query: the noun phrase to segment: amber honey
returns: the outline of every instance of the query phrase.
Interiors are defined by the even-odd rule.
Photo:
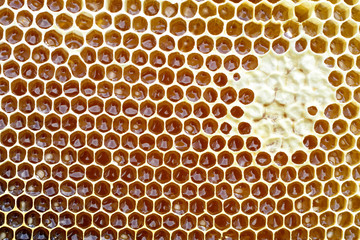
[[[360,178],[359,153],[360,51],[359,29],[360,3],[356,0],[303,1],[251,0],[183,0],[179,1],[141,0],[7,0],[0,3],[0,239],[165,239],[179,240],[242,239],[360,239],[360,196],[357,182]]]

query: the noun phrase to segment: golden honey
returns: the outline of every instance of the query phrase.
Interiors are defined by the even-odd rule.
[[[358,182],[360,178],[359,104],[360,100],[360,41],[359,36],[360,4],[358,0],[299,1],[291,0],[185,0],[177,1],[155,0],[2,0],[0,7],[0,239],[142,239],[202,240],[219,239],[360,239],[360,200]]]

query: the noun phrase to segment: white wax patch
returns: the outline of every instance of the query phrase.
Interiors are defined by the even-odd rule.
[[[238,82],[233,82],[232,86],[237,90],[244,88],[248,88],[253,90],[255,95],[254,101],[248,105],[241,105],[245,113],[239,121],[245,121],[250,123],[252,127],[251,135],[261,138],[262,144],[262,150],[273,152],[284,151],[290,154],[300,149],[305,149],[302,142],[304,136],[314,133],[313,128],[313,124],[318,118],[322,117],[320,113],[314,117],[308,114],[307,108],[311,106],[317,107],[317,109],[322,110],[329,104],[336,102],[334,87],[329,84],[327,79],[331,69],[327,68],[323,62],[325,58],[315,54],[308,50],[298,54],[295,50],[290,50],[284,54],[279,55],[272,52],[259,57],[259,65],[257,69],[253,71],[240,71],[241,78]],[[237,126],[238,122],[234,122],[232,125]]]

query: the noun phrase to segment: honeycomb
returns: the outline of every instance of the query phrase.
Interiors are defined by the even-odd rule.
[[[359,116],[360,86],[360,4],[357,0],[115,0],[0,0],[0,239],[139,240],[177,240],[330,239],[360,239],[360,196],[359,192],[360,170],[360,120]]]

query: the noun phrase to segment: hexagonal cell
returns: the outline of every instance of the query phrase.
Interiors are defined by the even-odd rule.
[[[37,113],[33,113],[35,114],[31,114],[28,118],[28,126],[31,130],[36,131],[41,129],[43,125],[43,116]]]
[[[237,16],[240,20],[247,21],[248,21],[253,18],[254,10],[252,6],[252,5],[246,3],[242,3],[237,9]]]
[[[81,47],[84,43],[84,38],[73,32],[71,33],[66,34],[65,39],[65,44],[68,48],[73,49],[77,49]]]
[[[102,29],[106,29],[107,28],[112,24],[112,20],[111,16],[107,13],[106,12],[102,12],[102,13],[97,14],[95,18],[95,21],[96,25]]]
[[[126,9],[127,13],[132,14],[130,15],[135,15],[139,13],[141,10],[141,1],[139,0],[127,0],[126,3]]]
[[[124,35],[123,39],[123,43],[125,47],[129,49],[133,49],[137,47],[139,43],[139,39],[138,35],[137,35],[133,33],[128,33]],[[182,26],[179,28],[181,29],[184,27]]]
[[[141,33],[147,30],[148,26],[148,22],[147,21],[144,17],[138,16],[133,19],[133,24],[132,22],[133,27],[132,28],[137,32]]]
[[[11,148],[9,152],[9,159],[14,162],[17,163],[23,162],[24,158],[25,160],[26,151],[25,149],[19,146],[14,146],[16,147]],[[34,143],[34,137],[33,135],[29,136],[32,138],[32,146]],[[19,133],[19,137],[20,139],[20,135]],[[25,173],[26,175],[26,170]],[[25,132],[24,130],[23,132]]]
[[[345,51],[346,47],[346,41],[345,43],[344,39],[340,38],[336,38],[332,40],[330,44],[330,49],[332,53],[337,55],[343,53]]]
[[[160,3],[158,1],[154,0],[145,0],[143,4],[143,11],[146,15],[150,16],[154,16],[155,15],[159,12],[160,8]],[[162,4],[166,4],[166,0],[165,2]],[[173,4],[176,5],[178,4]]]
[[[161,11],[164,16],[170,18],[176,15],[178,11],[178,3],[172,3],[168,1],[164,1],[162,4],[162,8],[161,6],[162,11]]]
[[[73,114],[69,114],[62,117],[62,128],[65,130],[69,131],[73,131],[77,126],[78,121],[76,116],[72,115]],[[69,103],[67,99],[66,102],[64,98],[64,102],[59,102],[59,106],[61,106],[56,108],[59,110],[55,110],[60,114],[62,114],[69,109],[68,105]]]
[[[80,148],[84,146],[85,144],[85,134],[81,132],[77,131],[73,133],[70,136],[70,143],[73,147],[78,148]],[[72,125],[76,127],[76,125],[74,124]],[[74,130],[70,130],[68,131],[72,131]]]
[[[332,20],[327,20],[329,21],[326,21],[323,27],[323,32],[325,35],[325,36],[329,37],[329,38],[334,36],[338,33],[339,29],[339,27],[337,23],[338,22],[336,22]]]
[[[264,21],[265,22],[271,19],[272,17],[272,7],[265,3],[261,3],[255,7],[255,16],[256,20],[260,21]]]
[[[30,55],[30,48],[24,44],[20,44],[15,47],[13,52],[15,59],[21,62],[23,62],[29,59]],[[5,47],[0,47],[4,50],[3,51],[1,58],[2,59],[6,60],[6,45],[0,45]]]
[[[1,107],[6,113],[10,113],[15,111],[17,108],[17,103],[18,105],[16,98],[12,96],[7,96],[1,99]]]
[[[42,40],[42,36],[41,32],[38,31],[38,30],[31,28],[33,29],[29,29],[25,34],[25,36],[24,38],[26,42],[30,45],[37,45]]]
[[[51,59],[54,64],[59,64],[57,65],[63,64],[67,61],[69,53],[64,50],[65,49],[59,48],[52,51],[51,55]]]
[[[85,131],[89,131],[93,129],[95,126],[95,122],[93,117],[89,115],[82,115],[79,119],[79,125],[81,129]]]
[[[48,82],[46,86],[46,91],[47,95],[53,98],[59,97],[62,93],[62,87],[60,83],[59,85],[59,83],[55,81],[50,81],[52,82]]]
[[[68,135],[67,133],[63,131],[60,131],[56,133],[53,136],[53,145],[56,147],[61,149],[62,148],[66,147],[68,143]]]
[[[335,59],[333,57],[329,57],[324,60],[324,64],[329,68],[333,68],[335,65]]]
[[[233,17],[235,13],[235,9],[233,5],[229,3],[225,3],[225,4],[219,6],[218,8],[218,12],[221,18],[225,20],[229,20],[229,19],[233,18]]]
[[[39,64],[42,63],[46,62],[49,59],[50,53],[48,49],[42,46],[41,46],[34,48],[32,52],[32,58],[35,62]],[[26,54],[25,56],[18,56],[21,58],[25,58]],[[22,51],[21,49],[20,51]]]
[[[355,37],[356,38],[351,39],[348,44],[348,48],[351,53],[355,55],[358,55],[360,52],[360,41],[359,39]]]
[[[18,209],[24,212],[25,212],[29,211],[32,207],[33,205],[33,201],[29,196],[23,195],[19,197],[18,196],[17,201],[16,199]]]
[[[277,39],[273,42],[272,47],[275,53],[276,52],[278,54],[282,54],[286,52],[287,51],[289,47],[289,43],[288,40],[287,40],[283,38],[278,38],[280,39]]]
[[[49,80],[53,78],[55,73],[55,67],[49,63],[47,63],[39,67],[38,73],[39,77],[43,80]]]
[[[34,174],[34,171],[33,166],[27,163],[23,163],[19,165],[17,169],[17,175],[21,178],[25,180],[32,178]]]
[[[179,18],[175,18],[177,19],[173,19],[170,23],[170,31],[173,35],[178,36],[180,36],[184,34],[187,30],[187,25],[185,21]]]
[[[105,33],[105,40],[106,44],[112,47],[115,47],[119,45],[121,40],[121,36],[118,32],[114,30],[110,30]]]
[[[13,228],[17,228],[21,226],[23,223],[24,218],[22,214],[20,212],[16,211],[11,211],[13,212],[8,213],[7,218],[7,225],[8,225]]]
[[[11,115],[9,120],[10,124],[11,127],[15,129],[19,130],[25,127],[26,125],[26,118],[23,114],[19,113],[15,113]]]
[[[91,28],[93,24],[93,17],[90,15],[85,13],[81,13],[81,14],[77,16],[75,22],[79,29],[83,30],[87,30]]]
[[[47,32],[46,32],[44,36],[44,41],[48,46],[53,47],[57,47],[62,44],[63,39],[63,35],[58,33],[56,30],[51,30]],[[45,51],[50,51],[46,49]]]
[[[32,79],[36,77],[37,75],[37,66],[35,64],[31,63],[25,63],[21,68],[21,74],[23,78],[28,79]]]
[[[36,165],[35,172],[36,177],[40,179],[41,180],[45,180],[49,178],[50,178],[51,174],[51,170],[49,166],[45,164],[41,164],[37,166]]]
[[[20,72],[20,67],[18,63],[12,60],[8,62],[6,62],[3,66],[3,73],[6,77],[10,78],[14,78],[18,76],[19,76]]]
[[[293,38],[298,36],[299,34],[299,30],[300,24],[294,21],[291,20],[287,22],[283,25],[284,33],[284,35],[288,38]]]
[[[216,15],[216,5],[211,2],[204,2],[206,3],[202,3],[199,7],[199,13],[202,18],[207,18]]]
[[[252,38],[255,38],[259,36],[262,32],[262,25],[260,24],[249,22],[251,23],[247,23],[244,27],[244,31],[246,35]]]
[[[14,13],[11,9],[7,8],[5,8],[0,10],[0,24],[6,26],[10,24],[14,21]]]
[[[70,109],[70,104],[69,100],[68,100],[65,98],[59,98],[54,101],[54,108],[55,112],[59,114],[63,114],[67,113]]]
[[[85,63],[90,64],[95,62],[96,60],[96,54],[95,50],[89,47],[86,47],[82,49],[80,55],[84,61]]]
[[[341,35],[347,38],[350,38],[354,36],[357,32],[357,27],[356,23],[350,20],[348,21],[347,21],[342,24],[341,23],[340,29]]]
[[[349,13],[350,11],[348,7],[344,4],[341,3],[337,5],[334,8],[334,18],[339,21],[343,21],[347,19],[349,17]]]
[[[300,39],[296,41],[295,46],[296,51],[301,52],[305,50],[307,46],[308,43],[305,38],[300,38]]]
[[[334,122],[333,125],[332,129],[333,131],[334,132],[339,135],[345,133],[348,129],[348,124],[343,120],[338,120]]]
[[[148,56],[146,52],[142,50],[138,50],[134,52],[133,51],[132,57],[132,61],[135,65],[142,66],[146,64],[148,60]]]
[[[129,30],[131,25],[131,21],[129,17],[128,16],[124,14],[119,14],[121,15],[117,15],[114,19],[114,24],[116,28],[122,31],[124,31]]]
[[[226,32],[229,36],[234,37],[235,37],[239,36],[242,32],[242,25],[239,21],[235,20],[231,20],[233,21],[229,21],[226,26]]]
[[[281,3],[281,4],[276,5],[273,10],[272,13],[273,18],[278,21],[285,21],[292,17],[292,11],[290,9],[292,8],[289,5]]]
[[[27,84],[24,80],[18,79],[16,80],[11,82],[11,92],[16,95],[18,96],[22,96],[23,95],[27,92]]]
[[[5,32],[5,37],[7,42],[11,44],[15,44],[19,42],[20,42],[23,37],[24,34],[22,30],[19,28],[15,26],[9,28],[7,28]]]
[[[26,193],[33,197],[39,195],[41,193],[42,189],[42,183],[37,180],[33,179],[26,183],[26,187],[25,188]]]
[[[92,194],[93,190],[93,185],[89,181],[85,180],[78,183],[77,187],[77,191],[80,196],[86,197]]]
[[[315,11],[316,17],[322,20],[328,19],[331,15],[332,12],[331,5],[325,2],[323,3],[318,3],[315,7]]]
[[[354,60],[352,56],[347,55],[344,55],[340,56],[337,60],[337,64],[339,67],[341,69],[345,71],[346,71],[350,70],[353,66],[354,64]]]
[[[64,13],[61,14],[56,17],[56,23],[58,27],[64,30],[67,30],[73,26],[73,22],[74,22],[72,17]]]
[[[298,21],[298,22],[302,22],[306,20],[310,17],[312,11],[310,10],[311,6],[309,3],[308,3],[305,2],[300,4],[295,7],[295,16],[297,17]]]
[[[38,132],[36,135],[36,144],[40,147],[44,147],[42,148],[48,147],[50,146],[52,138],[50,134],[51,133],[47,133],[49,132],[43,130],[43,131]]]
[[[311,50],[316,53],[324,53],[326,51],[327,47],[327,40],[322,37],[317,37],[313,39],[312,39],[310,43]]]
[[[59,184],[56,182],[52,180],[50,180],[44,183],[44,185],[43,190],[46,196],[52,197],[58,194],[59,192]],[[56,204],[54,204],[56,208],[59,207],[59,211],[60,211],[64,210],[64,206],[60,206],[55,203]],[[59,201],[59,198],[56,200]],[[62,178],[60,181],[63,180]],[[66,206],[65,207],[66,209]]]
[[[39,13],[36,18],[36,24],[41,28],[46,29],[50,28],[53,24],[54,20],[53,21],[53,17],[50,13],[46,12],[41,12],[43,13]]]
[[[77,81],[71,80],[73,81],[70,81],[64,84],[63,90],[65,95],[69,97],[74,97],[78,95],[80,93],[79,84]],[[74,108],[76,108],[75,106]]]
[[[319,20],[315,19],[309,19],[302,23],[303,27],[304,30],[306,34],[312,37],[314,37],[319,34],[321,24]]]
[[[264,34],[267,38],[272,39],[277,38],[279,35],[280,37],[281,25],[277,23],[270,22],[265,25]]]
[[[102,146],[103,141],[103,137],[99,134],[95,132],[93,132],[87,135],[87,145],[92,148],[98,148]]]
[[[198,7],[197,7],[196,3],[193,2],[189,0],[185,1],[186,2],[181,3],[180,8],[180,13],[186,18],[190,18],[194,17],[197,11],[198,11]],[[215,12],[216,14],[216,9]]]
[[[104,64],[108,64],[112,62],[113,58],[113,51],[109,48],[106,47],[104,48],[99,49],[98,54],[98,58],[100,62]]]

